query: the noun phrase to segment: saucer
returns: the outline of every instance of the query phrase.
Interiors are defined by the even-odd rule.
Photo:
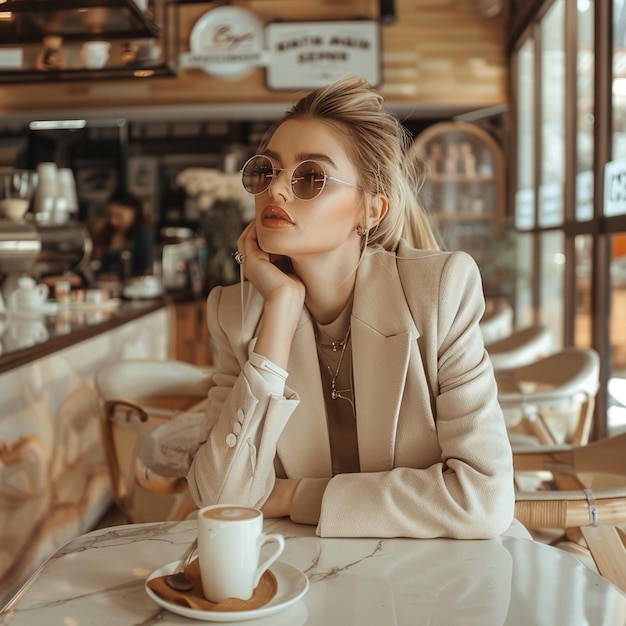
[[[53,300],[49,302],[55,313],[60,310],[75,311],[80,312],[84,311],[107,310],[115,309],[119,307],[121,303],[120,298],[110,298],[96,302],[71,302],[61,302]]]
[[[130,299],[153,299],[159,297],[163,294],[163,288],[159,285],[152,287],[139,284],[134,285],[130,285],[124,288],[123,293],[123,297]]]
[[[173,573],[176,569],[180,562],[176,560],[154,571],[146,580],[145,589],[149,597],[157,604],[171,612],[186,617],[203,621],[230,622],[255,619],[276,613],[283,610],[297,602],[307,591],[309,582],[305,574],[296,568],[286,563],[278,561],[273,564],[270,570],[276,578],[278,585],[278,589],[274,597],[266,604],[259,608],[243,611],[205,611],[188,608],[165,600],[150,589],[147,584],[152,579]]]
[[[31,319],[39,319],[52,314],[56,312],[53,305],[48,302],[37,308],[19,308],[19,307],[7,309],[6,314],[10,317],[17,317],[22,319],[26,318]]]

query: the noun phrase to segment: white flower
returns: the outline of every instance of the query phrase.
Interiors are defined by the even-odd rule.
[[[179,173],[176,178],[176,184],[184,189],[188,195],[195,198],[198,208],[203,211],[209,211],[217,200],[231,201],[235,204],[241,204],[248,196],[242,185],[239,173],[227,174],[217,169],[205,168],[187,168]]]

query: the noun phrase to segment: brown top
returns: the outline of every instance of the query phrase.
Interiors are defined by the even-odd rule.
[[[358,455],[358,447],[352,373],[351,339],[348,334],[351,306],[348,306],[335,321],[327,325],[317,324],[318,353],[323,386],[332,462],[333,475],[360,471]],[[336,398],[332,399],[332,380],[335,375]]]

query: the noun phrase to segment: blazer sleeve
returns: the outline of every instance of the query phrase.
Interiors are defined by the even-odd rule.
[[[210,335],[215,341],[218,360],[213,387],[208,391],[207,416],[208,439],[198,449],[187,477],[191,495],[199,507],[222,502],[261,507],[272,492],[275,479],[274,462],[276,443],[299,400],[296,394],[287,389],[284,396],[271,395],[263,378],[247,360],[247,351],[235,337],[230,337],[225,330],[225,326],[240,332],[241,326],[232,322],[237,313],[236,307],[221,303],[224,288],[216,287],[210,292],[207,303],[207,319]],[[228,324],[223,323],[224,319],[230,320]]]
[[[438,290],[434,286],[429,293],[424,293],[425,281],[415,278],[403,287],[421,291],[423,319],[415,319],[423,339],[420,349],[422,365],[437,383],[431,391],[434,398],[432,416],[413,414],[411,420],[434,420],[438,449],[435,453],[438,461],[427,467],[399,467],[386,471],[334,476],[325,489],[317,532],[322,536],[403,536],[423,538],[448,537],[473,539],[494,537],[505,531],[513,521],[514,499],[512,453],[502,413],[497,400],[497,389],[490,361],[485,351],[479,325],[484,309],[484,299],[479,271],[472,258],[463,253],[451,253],[441,271]],[[415,297],[407,292],[407,300]]]

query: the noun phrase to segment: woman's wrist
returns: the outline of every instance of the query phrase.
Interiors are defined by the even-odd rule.
[[[263,316],[255,348],[255,352],[267,358],[283,369],[287,369],[292,340],[301,314],[303,303],[300,298],[290,297],[275,298],[265,303]]]

